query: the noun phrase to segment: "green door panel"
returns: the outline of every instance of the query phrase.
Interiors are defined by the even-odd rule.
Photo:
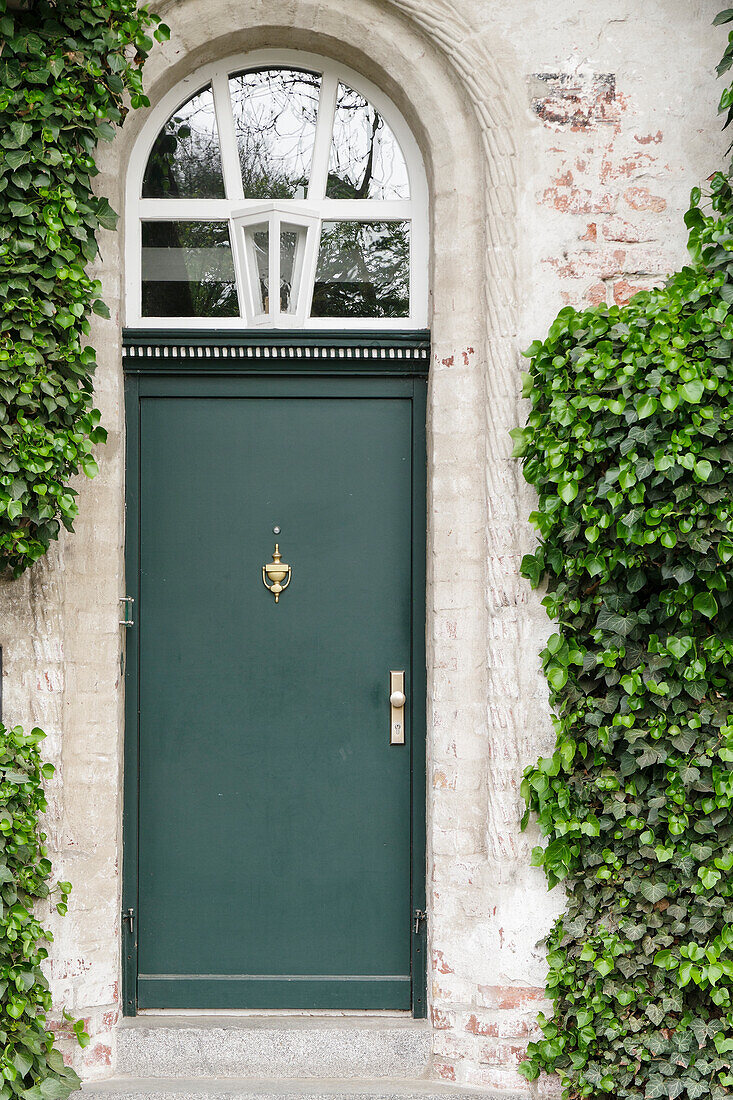
[[[139,399],[139,582],[137,612],[138,741],[137,896],[138,1005],[142,1008],[410,1009],[411,1003],[411,728],[405,746],[389,746],[389,669],[406,669],[409,700],[412,647],[413,408],[407,386],[393,396],[328,396],[256,396],[229,383],[219,396],[186,395],[180,390]],[[293,576],[278,605],[262,584],[262,568],[277,541]]]

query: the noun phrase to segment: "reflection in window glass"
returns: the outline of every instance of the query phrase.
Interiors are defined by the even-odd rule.
[[[224,317],[239,316],[239,311],[228,223],[195,221],[149,221],[142,224],[142,310],[143,316],[196,317]]]
[[[280,277],[281,283],[280,306],[282,312],[294,314],[297,310],[303,267],[303,262],[307,238],[307,230],[304,226],[286,225],[281,228],[280,249]]]
[[[310,174],[321,80],[320,75],[304,71],[273,68],[231,76],[229,84],[245,198],[305,198]]]
[[[396,318],[409,316],[410,223],[406,221],[378,222],[327,222],[323,222],[311,313],[312,317],[387,317]]]
[[[372,105],[362,96],[344,84],[339,83],[327,186],[327,197],[335,198],[395,200],[409,198],[409,182],[405,160],[399,145],[392,131]]]
[[[171,117],[157,138],[148,160],[144,177],[142,195],[147,198],[225,198],[213,97],[210,86],[195,95]]]
[[[270,302],[269,295],[269,227],[267,222],[245,228],[245,244],[254,304],[255,314],[269,313]]]
[[[293,285],[293,281],[296,259],[296,251],[299,237],[295,231],[282,230],[280,240],[280,276],[281,282],[280,307],[283,312],[291,313],[295,312],[295,297]]]

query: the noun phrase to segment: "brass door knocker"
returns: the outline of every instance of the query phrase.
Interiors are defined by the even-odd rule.
[[[292,572],[290,565],[282,562],[278,544],[276,543],[271,562],[262,566],[262,578],[265,586],[274,596],[278,604],[280,595],[290,583]]]

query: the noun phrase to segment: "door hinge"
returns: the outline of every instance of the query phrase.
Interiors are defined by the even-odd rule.
[[[122,915],[122,924],[127,926],[127,930],[132,936],[134,929],[134,924],[135,912],[133,908],[128,908],[127,910],[123,910]]]
[[[415,934],[419,934],[421,924],[427,921],[427,914],[425,910],[421,909],[415,909],[413,912],[413,929]]]
[[[129,596],[124,596],[119,598],[119,601],[126,605],[124,610],[125,612],[126,618],[122,620],[119,620],[120,625],[127,627],[135,625],[132,616],[132,606],[134,603],[134,598]]]

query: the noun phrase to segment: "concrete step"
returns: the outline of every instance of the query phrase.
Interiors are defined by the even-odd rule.
[[[362,1080],[262,1080],[235,1078],[186,1079],[182,1078],[118,1078],[100,1082],[85,1083],[81,1094],[82,1100],[527,1100],[527,1093],[469,1089],[423,1080],[390,1079]]]
[[[238,1078],[262,1079],[291,1078],[372,1079],[376,1078],[415,1079],[427,1076],[432,1036],[427,1021],[378,1017],[138,1017],[125,1020],[117,1031],[117,1071],[122,1077],[149,1078]]]

